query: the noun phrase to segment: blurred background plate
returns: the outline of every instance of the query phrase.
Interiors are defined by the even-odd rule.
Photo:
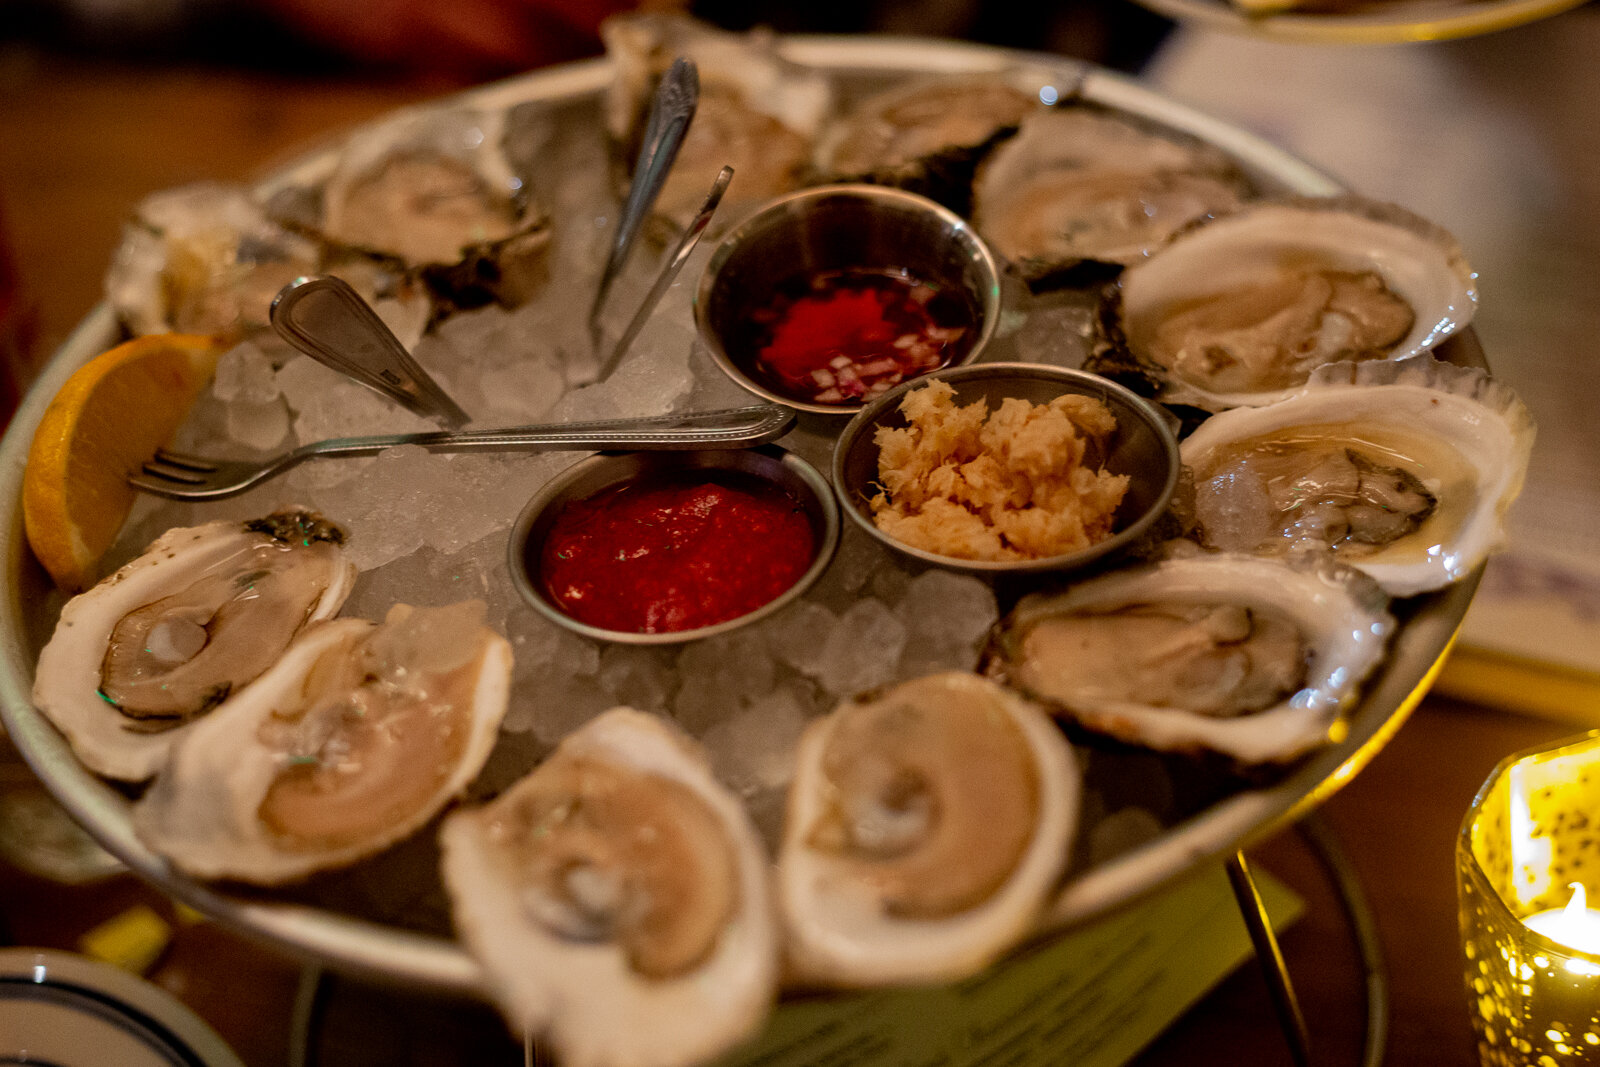
[[[1277,40],[1324,44],[1383,44],[1436,41],[1492,33],[1529,23],[1580,6],[1585,0],[1378,0],[1358,11],[1346,13],[1287,12],[1250,14],[1226,0],[1135,0],[1149,10],[1189,25]]]
[[[19,948],[0,950],[0,1063],[45,1064],[57,1067],[244,1067],[243,1063],[205,1022],[167,992],[123,970],[80,956],[52,950]]]

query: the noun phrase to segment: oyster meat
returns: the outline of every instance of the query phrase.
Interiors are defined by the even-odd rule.
[[[1425,351],[1470,322],[1476,303],[1475,276],[1452,237],[1432,224],[1392,205],[1346,197],[1259,201],[1196,225],[1123,273],[1107,311],[1111,340],[1158,382],[1160,399],[1215,411],[1273,402],[1302,384],[1317,366],[1343,360],[1399,360]]]
[[[678,56],[696,63],[699,88],[697,108],[653,211],[681,229],[693,219],[724,164],[736,172],[721,214],[735,219],[743,208],[798,188],[811,153],[813,141],[831,104],[833,91],[827,76],[783,59],[771,34],[727,32],[683,14],[632,13],[610,17],[602,26],[602,34],[616,73],[607,95],[607,121],[610,134],[631,165],[639,150],[643,124],[659,78]]]
[[[1530,415],[1511,389],[1479,370],[1459,367],[1424,356],[1398,362],[1333,364],[1319,370],[1301,391],[1272,405],[1214,414],[1180,445],[1180,456],[1193,475],[1198,536],[1209,547],[1269,555],[1331,549],[1344,561],[1368,573],[1394,596],[1406,596],[1446,586],[1479,565],[1501,541],[1503,516],[1521,488],[1535,435]]]
[[[1382,659],[1395,626],[1384,594],[1368,578],[1322,555],[1289,561],[1235,554],[1203,554],[1109,572],[1061,592],[1025,596],[997,629],[983,670],[1087,728],[1128,743],[1162,751],[1219,753],[1244,766],[1286,762],[1337,738],[1345,711],[1354,701],[1365,678]]]
[[[544,282],[551,223],[526,176],[513,167],[506,153],[507,113],[500,109],[424,108],[405,110],[386,121],[357,131],[341,148],[328,174],[312,187],[291,186],[278,191],[269,203],[274,218],[316,240],[329,266],[360,256],[374,258],[400,276],[421,278],[441,303],[441,311],[481,306],[493,301],[512,307],[529,300]]]
[[[511,669],[510,643],[482,624],[483,603],[469,601],[438,608],[393,607],[382,625],[354,617],[329,620],[307,629],[273,667],[229,699],[174,747],[168,764],[133,810],[133,827],[147,845],[193,876],[279,885],[374,853],[414,833],[469,784],[488,757],[507,706]]]
[[[483,808],[451,814],[441,829],[442,870],[459,934],[479,961],[514,1032],[549,1036],[563,1064],[573,1067],[684,1067],[702,1062],[754,1033],[775,1000],[779,952],[770,901],[769,862],[745,808],[713,775],[695,743],[665,719],[627,708],[614,708],[567,736],[545,762]]]
[[[1236,209],[1251,193],[1250,183],[1226,155],[1213,146],[1108,109],[1081,103],[1034,111],[1023,119],[1016,135],[999,146],[979,168],[974,189],[973,220],[981,235],[1027,280],[1036,283],[1048,276],[1092,262],[1120,266],[1139,260],[1197,218]]]
[[[778,863],[779,891],[791,970],[801,982],[851,986],[955,980],[978,971],[1029,932],[1064,867],[1076,825],[1081,787],[1078,764],[1064,737],[1042,709],[984,677],[949,671],[904,683],[875,698],[847,702],[807,728],[800,742]]]
[[[224,699],[268,669],[305,625],[336,614],[354,583],[355,567],[342,556],[343,529],[305,510],[286,510],[249,523],[215,521],[198,527],[170,529],[134,560],[65,605],[53,635],[39,655],[33,693],[34,704],[64,733],[81,761],[95,773],[136,782],[156,774],[173,742]]]

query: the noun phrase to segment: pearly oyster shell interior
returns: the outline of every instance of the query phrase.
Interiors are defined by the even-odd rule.
[[[1475,276],[1452,235],[1397,206],[1350,197],[1257,201],[1214,219],[1203,220],[1121,275],[1108,312],[1112,339],[1159,383],[1159,399],[1214,411],[1271,403],[1299,387],[1318,365],[1344,360],[1403,359],[1427,350],[1469,323],[1476,308]]]
[[[1530,414],[1511,389],[1480,370],[1454,366],[1425,355],[1397,362],[1339,363],[1320,368],[1302,389],[1275,404],[1214,414],[1180,444],[1180,456],[1193,475],[1199,539],[1211,547],[1276,555],[1327,549],[1373,577],[1394,596],[1408,596],[1443,587],[1475,569],[1503,539],[1502,518],[1522,486],[1535,436]]]
[[[1027,279],[1033,281],[1090,262],[1122,266],[1144,258],[1171,236],[1200,217],[1233,210],[1252,194],[1250,183],[1226,155],[1212,145],[1104,108],[1074,102],[1031,112],[1022,119],[1016,135],[1001,143],[978,168],[973,197],[973,220],[981,235]]]
[[[468,601],[446,607],[419,608],[396,604],[381,625],[357,617],[329,620],[308,629],[268,671],[231,697],[176,745],[155,782],[133,809],[133,825],[142,840],[184,871],[201,878],[230,878],[268,886],[296,880],[321,869],[344,866],[403,839],[424,825],[477,775],[494,744],[508,701],[512,655],[507,641],[482,624],[483,603]]]
[[[954,980],[972,974],[1025,936],[1063,868],[1076,825],[1081,784],[1078,764],[1065,739],[1041,709],[999,685],[973,674],[948,671],[903,683],[879,695],[846,702],[810,726],[800,742],[777,867],[780,903],[791,970],[799,981],[845,986]]]
[[[139,782],[156,773],[172,744],[219,704],[265,671],[306,625],[336,614],[354,583],[355,569],[340,552],[344,530],[308,510],[290,509],[246,523],[220,521],[170,530],[132,561],[65,605],[53,635],[39,655],[33,693],[34,704],[66,735],[82,762],[100,775]]]
[[[778,951],[765,850],[740,800],[715,779],[696,743],[665,718],[621,707],[604,712],[565,738],[549,758],[487,805],[451,815],[441,829],[442,870],[460,936],[487,973],[496,999],[516,1033],[547,1036],[566,1063],[690,1067],[748,1037],[765,1017],[776,994]]]
[[[1057,593],[1030,594],[999,624],[983,669],[1088,730],[1159,751],[1219,753],[1242,766],[1284,763],[1338,738],[1342,713],[1355,702],[1361,683],[1382,659],[1396,626],[1383,593],[1364,576],[1324,557],[1305,556],[1291,561],[1220,552],[1176,558],[1106,573]]]

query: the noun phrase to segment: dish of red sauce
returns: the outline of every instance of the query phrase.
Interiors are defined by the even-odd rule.
[[[970,332],[976,317],[970,303],[921,281],[902,270],[852,268],[798,277],[779,287],[772,301],[751,313],[756,367],[778,391],[795,399],[822,404],[853,404],[871,399],[904,380],[944,366],[960,354],[962,338]]]
[[[811,522],[802,503],[779,485],[735,472],[701,472],[629,481],[563,507],[537,551],[537,578],[547,596],[566,614],[583,623],[613,631],[639,633],[677,632],[714,625],[757,610],[789,589],[811,566],[815,548]]]

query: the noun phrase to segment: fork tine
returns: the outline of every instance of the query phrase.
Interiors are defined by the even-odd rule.
[[[206,476],[207,472],[189,469],[177,466],[169,466],[153,461],[143,464],[141,469],[144,475],[163,483],[175,483],[185,485],[205,485],[207,480]]]
[[[203,485],[177,483],[166,478],[139,474],[128,476],[127,484],[138,490],[168,499],[185,500],[205,499],[207,495]]]
[[[193,470],[199,472],[211,472],[218,470],[218,464],[214,461],[207,458],[173,451],[163,448],[158,448],[153,458],[157,463],[177,468]]]

